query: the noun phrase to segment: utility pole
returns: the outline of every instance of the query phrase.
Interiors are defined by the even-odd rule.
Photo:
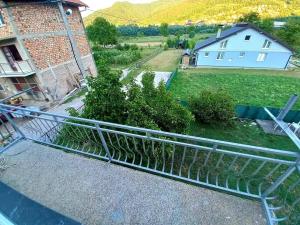
[[[67,17],[66,12],[65,12],[63,7],[62,0],[57,1],[59,9],[61,15],[63,19],[64,25],[67,32],[68,39],[69,39],[74,56],[79,69],[86,83],[88,90],[90,90],[89,85],[88,87],[87,76],[84,67],[78,47],[72,31],[69,23]]]

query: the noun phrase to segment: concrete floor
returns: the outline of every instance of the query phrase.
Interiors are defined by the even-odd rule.
[[[92,225],[128,224],[167,225],[217,225],[262,225],[266,224],[262,208],[258,202],[248,200],[175,181],[146,173],[108,163],[101,161],[67,153],[27,141],[23,141],[12,148],[0,157],[4,158],[5,164],[4,169],[0,175],[0,180],[28,197],[62,214],[72,218],[83,224]]]

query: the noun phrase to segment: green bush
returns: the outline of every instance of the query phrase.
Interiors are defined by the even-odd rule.
[[[233,98],[225,91],[219,89],[214,91],[212,90],[205,90],[201,92],[199,96],[192,98],[189,103],[189,106],[197,121],[203,123],[215,123],[219,122],[227,124],[231,123],[232,119],[235,115],[234,107],[234,103]]]

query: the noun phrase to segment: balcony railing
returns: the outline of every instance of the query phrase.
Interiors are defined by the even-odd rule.
[[[16,61],[14,65],[15,68],[13,69],[11,65],[8,63],[0,63],[0,77],[5,77],[22,76],[26,76],[30,75],[35,72],[34,71],[28,59],[23,61]]]
[[[2,152],[21,139],[26,139],[67,151],[116,163],[190,183],[260,201],[265,210],[269,225],[286,224],[293,225],[300,224],[300,153],[296,152],[266,148],[197,137],[128,126],[80,118],[58,115],[0,104],[0,112],[8,120],[8,124],[16,131],[14,136],[11,131],[8,136],[6,146],[2,148]],[[18,127],[9,115],[27,117],[29,121],[22,127]]]

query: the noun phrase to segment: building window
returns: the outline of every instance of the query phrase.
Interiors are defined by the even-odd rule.
[[[226,53],[222,52],[218,52],[217,59],[217,60],[221,60],[224,59],[224,54]]]
[[[4,24],[4,20],[2,15],[0,11],[0,26],[3,26]]]
[[[22,91],[31,88],[33,88],[34,93],[35,92],[39,92],[40,90],[36,81],[33,76],[30,76],[26,77],[20,77],[10,78],[15,87],[18,91]],[[28,93],[30,93],[29,91]]]
[[[259,53],[258,58],[257,56],[257,61],[260,62],[266,61],[265,60],[267,56],[267,53]]]
[[[249,41],[251,39],[251,35],[246,35],[245,38],[246,41]]]
[[[220,43],[220,48],[225,49],[227,46],[228,40],[224,41]]]
[[[263,48],[267,49],[270,48],[272,42],[266,39],[263,45]]]
[[[245,52],[240,52],[240,53],[239,57],[242,58],[245,56]]]
[[[209,52],[205,52],[205,57],[208,57],[209,56]]]

